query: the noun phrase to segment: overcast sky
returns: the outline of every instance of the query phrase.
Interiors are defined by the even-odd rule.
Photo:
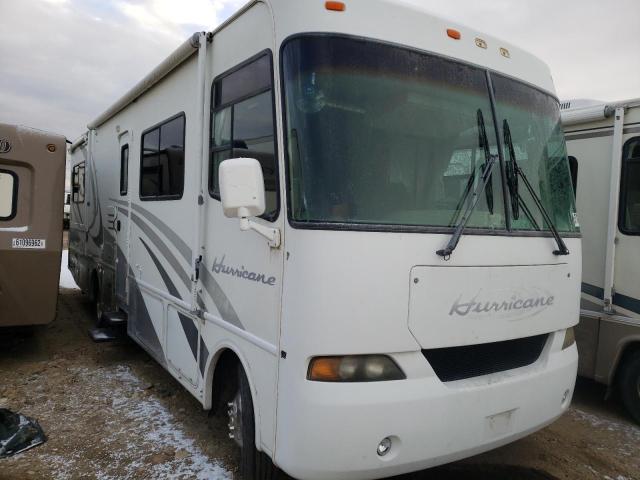
[[[0,0],[0,121],[27,125],[63,134],[73,140],[84,131],[87,124],[147,73],[194,31],[212,29],[243,4],[245,0]],[[589,98],[612,100],[640,97],[640,0],[406,0],[425,6],[434,12],[504,39],[536,54],[550,65],[560,98]],[[307,2],[323,0],[296,0]]]

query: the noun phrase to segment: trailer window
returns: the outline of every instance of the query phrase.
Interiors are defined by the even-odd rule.
[[[120,173],[120,195],[123,196],[127,195],[128,191],[128,169],[129,151],[129,147],[127,143],[121,148],[120,165],[121,168]]]
[[[7,221],[13,219],[16,214],[17,201],[18,179],[15,173],[7,170],[0,170],[0,221]]]
[[[164,200],[181,199],[184,189],[184,172],[185,168],[184,153],[185,127],[185,114],[181,113],[153,127],[142,134],[142,142],[140,177],[140,200]]]
[[[623,157],[621,177],[621,184],[619,218],[619,228],[622,233],[629,235],[640,235],[640,137],[636,137],[627,141],[623,149]]]
[[[264,54],[257,59],[252,60],[220,76],[213,82],[212,105],[211,140],[209,179],[209,192],[214,198],[219,199],[218,168],[222,161],[231,158],[249,157],[257,159],[261,164],[265,183],[266,205],[264,219],[274,219],[278,211],[278,181],[274,124],[274,106],[271,55]]]
[[[577,194],[578,167],[578,162],[575,156],[568,156],[569,167],[574,194],[574,198],[576,198]]]
[[[75,203],[84,203],[85,195],[85,163],[83,162],[74,166],[72,170],[72,201]]]

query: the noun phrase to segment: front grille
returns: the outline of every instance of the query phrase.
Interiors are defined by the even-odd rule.
[[[540,356],[549,334],[543,334],[535,336],[505,341],[474,345],[421,350],[423,354],[441,381],[446,382],[470,378],[513,369],[529,365],[535,362]]]

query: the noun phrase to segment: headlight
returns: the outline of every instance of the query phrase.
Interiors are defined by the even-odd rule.
[[[334,356],[316,357],[312,359],[309,365],[307,377],[307,380],[329,382],[364,382],[398,380],[405,379],[406,377],[399,367],[390,357],[383,355],[358,355],[356,356]]]
[[[575,343],[575,338],[574,329],[575,328],[571,327],[567,329],[566,328],[565,335],[562,347],[563,350],[569,347]]]

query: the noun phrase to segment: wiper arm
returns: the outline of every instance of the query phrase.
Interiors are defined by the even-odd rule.
[[[518,219],[518,205],[522,204],[523,209],[529,218],[533,218],[518,192],[518,174],[522,179],[524,184],[542,215],[557,243],[559,249],[552,251],[556,255],[567,255],[570,253],[567,247],[537,194],[530,183],[524,172],[519,166],[517,162],[508,121],[504,118],[503,127],[503,132],[504,142],[507,147],[510,159],[509,165],[507,171],[507,178],[511,195],[511,200],[512,210],[515,219]],[[534,221],[533,225],[537,227],[537,225]]]
[[[450,240],[445,248],[437,251],[436,253],[448,260],[452,252],[456,248],[460,238],[479,199],[482,190],[485,190],[488,209],[490,214],[493,214],[492,170],[496,160],[495,156],[491,156],[482,110],[478,108],[477,113],[478,142],[479,146],[483,149],[485,157],[485,162],[482,166],[481,179],[481,183],[474,186],[476,177],[475,158],[473,160],[474,164],[474,168],[470,175],[462,196],[456,207],[455,213],[450,225],[453,226],[457,221],[457,226]],[[460,222],[458,221],[464,202],[468,203]],[[469,203],[467,200],[473,188],[473,197]]]
[[[485,162],[484,166],[486,167],[491,156],[490,149],[485,127],[485,123],[483,118],[482,109],[477,109],[477,120],[479,135],[479,145],[484,149]],[[494,214],[493,191],[493,186],[492,182],[488,182],[485,192],[486,196],[487,206],[490,214]],[[491,171],[489,175],[490,180],[492,178]]]
[[[436,254],[443,257],[447,261],[457,246],[461,236],[479,200],[482,191],[486,189],[487,185],[491,182],[492,175],[492,170],[497,160],[497,155],[490,155],[487,161],[482,165],[481,180],[475,187],[470,201],[468,202],[463,214],[456,228],[447,245],[444,249],[437,250]]]
[[[448,226],[454,226],[457,222],[463,205],[467,200],[470,193],[475,183],[476,176],[475,157],[475,153],[472,159],[474,167],[470,174],[464,191],[455,209],[455,212]],[[485,159],[485,166],[491,156],[483,117],[482,110],[478,108],[477,113],[477,125],[479,137],[478,142],[479,147],[483,148]],[[490,214],[493,214],[493,196],[492,183],[489,183],[486,188],[486,198],[488,207]]]

